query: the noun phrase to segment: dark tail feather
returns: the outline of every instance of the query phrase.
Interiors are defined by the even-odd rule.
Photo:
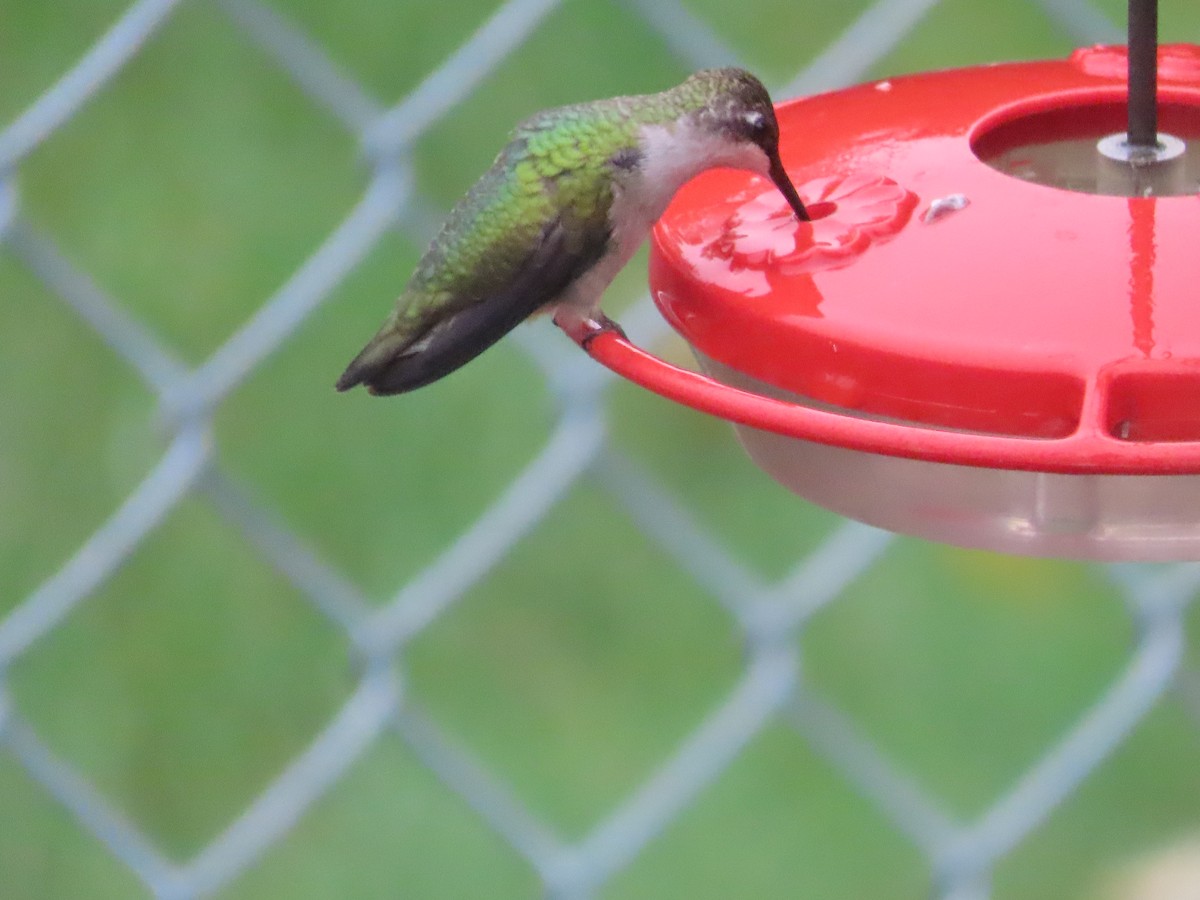
[[[337,391],[343,391],[363,383],[373,395],[393,395],[413,390],[440,379],[466,364],[491,346],[529,315],[532,310],[513,305],[508,306],[492,302],[473,305],[436,326],[424,337],[415,342],[402,338],[388,328],[380,332],[349,365],[336,384]]]

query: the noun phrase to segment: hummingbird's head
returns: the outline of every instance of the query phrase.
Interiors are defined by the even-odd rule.
[[[724,163],[740,168],[746,168],[768,177],[775,183],[799,219],[807,222],[810,217],[783,166],[779,151],[779,128],[772,101],[765,87],[755,76],[739,68],[703,70],[692,75],[682,86],[699,92],[705,99],[697,114],[698,125],[720,135],[728,145],[730,158]]]

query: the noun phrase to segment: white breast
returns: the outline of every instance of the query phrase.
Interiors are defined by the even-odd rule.
[[[640,246],[679,188],[702,171],[717,166],[739,167],[766,175],[769,164],[765,154],[759,147],[735,141],[685,122],[674,126],[643,126],[640,135],[641,159],[638,166],[614,183],[614,198],[609,217],[613,238],[613,250],[592,269],[574,284],[561,301],[589,314],[597,311],[602,293]]]

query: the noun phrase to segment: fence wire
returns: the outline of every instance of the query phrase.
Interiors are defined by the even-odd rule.
[[[1115,566],[1107,570],[1125,599],[1137,636],[1123,671],[1073,726],[973,820],[952,814],[863,734],[853,719],[802,679],[797,640],[812,617],[875,564],[893,537],[863,525],[846,522],[780,579],[764,579],[705,527],[660,479],[609,442],[605,413],[610,376],[556,335],[522,329],[515,340],[540,368],[559,410],[550,437],[495,501],[450,546],[381,606],[370,603],[359,588],[225,470],[215,453],[213,418],[227,396],[300,327],[394,226],[423,239],[438,211],[415,177],[409,153],[414,142],[471,96],[561,6],[559,0],[509,0],[405,97],[389,107],[339,67],[318,43],[277,7],[257,0],[217,0],[228,21],[361,144],[371,173],[358,201],[292,277],[199,366],[189,366],[148,326],[67,259],[54,240],[27,221],[13,183],[19,168],[115,76],[170,17],[183,0],[139,0],[41,97],[0,131],[0,242],[97,333],[161,400],[168,440],[158,463],[71,557],[0,622],[0,747],[158,898],[208,897],[238,879],[386,734],[398,735],[425,765],[536,871],[549,897],[592,897],[620,872],[770,724],[788,723],[886,816],[926,856],[936,897],[961,899],[988,897],[992,870],[1135,731],[1157,701],[1174,686],[1200,717],[1199,681],[1183,664],[1184,617],[1200,586],[1200,568]],[[189,860],[178,862],[45,742],[3,685],[8,668],[94,594],[185,498],[204,496],[261,557],[286,576],[355,648],[361,666],[355,688],[321,731],[241,813]],[[402,650],[484,578],[585,477],[599,485],[627,511],[634,526],[734,617],[747,647],[740,679],[667,759],[579,840],[569,840],[536,815],[515,789],[479,763],[469,747],[445,734],[406,689],[398,662]],[[939,0],[880,0],[868,6],[842,34],[776,91],[781,98],[858,80],[903,40]],[[729,44],[680,0],[612,0],[638,16],[688,68],[739,62]],[[1109,41],[1121,36],[1114,25],[1085,0],[1039,0],[1045,12],[1073,41]],[[664,328],[646,298],[623,318],[635,337],[652,341]]]

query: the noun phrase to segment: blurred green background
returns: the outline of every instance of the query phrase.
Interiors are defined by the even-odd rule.
[[[331,231],[361,194],[367,175],[356,144],[208,2],[185,3],[118,78],[18,168],[23,215],[192,365],[205,360]],[[334,714],[356,683],[347,642],[199,496],[178,507],[110,582],[11,668],[11,698],[42,737],[175,859],[189,859],[225,827]],[[408,688],[437,721],[561,833],[577,839],[626,797],[731,688],[743,665],[736,627],[720,606],[642,535],[609,496],[585,479],[485,581],[413,643],[402,659]],[[955,815],[977,815],[1053,743],[1123,667],[1133,625],[1102,569],[1073,563],[1007,558],[902,539],[805,632],[806,677]],[[333,379],[383,316],[421,250],[393,231],[288,343],[225,402],[216,420],[219,461],[376,601],[384,602],[475,519],[546,441],[555,413],[535,368],[510,342],[430,389],[390,402],[332,392]],[[92,332],[0,246],[0,615],[10,610],[69,557],[149,470],[164,449],[153,394]],[[604,892],[604,897],[925,897],[927,860],[795,733],[782,725],[770,728]],[[537,894],[534,872],[393,736],[387,736],[222,898],[525,897]],[[1169,698],[1061,809],[998,867],[997,898],[1094,897],[1119,863],[1200,829],[1200,728]],[[568,0],[489,80],[416,145],[416,167],[425,192],[446,206],[487,166],[514,121],[546,105],[669,86],[687,73],[640,18],[609,0]],[[767,578],[781,576],[838,523],[780,490],[745,459],[726,426],[617,385],[610,398],[612,440],[668,484],[718,537]],[[488,16],[494,1],[418,2],[279,0],[275,3],[383,102],[403,97]],[[0,752],[0,894],[5,898],[138,898],[145,890],[8,755]],[[1067,54],[1072,45],[1032,1],[944,0],[873,74]],[[123,0],[0,1],[0,123],[10,121],[75,61],[125,7]],[[688,1],[767,81],[785,81],[854,19],[865,2]],[[1163,0],[1163,39],[1200,41],[1200,8],[1188,0]],[[645,289],[641,256],[614,286],[608,308],[618,310]],[[1200,616],[1192,609],[1190,660],[1200,664]],[[1098,3],[1119,23],[1124,3]]]

